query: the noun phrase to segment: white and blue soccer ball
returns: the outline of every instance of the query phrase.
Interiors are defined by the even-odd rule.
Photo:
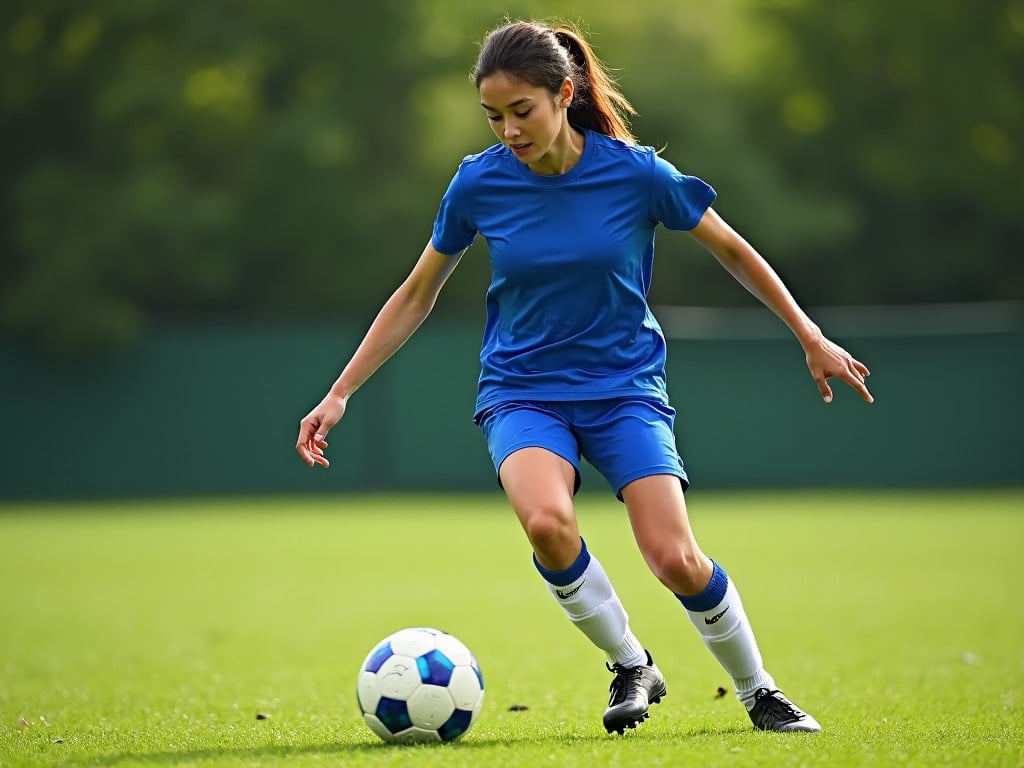
[[[406,628],[386,637],[368,654],[360,669],[357,687],[357,699],[365,721],[371,730],[385,741],[410,743],[451,741],[465,734],[477,719],[483,704],[484,686],[481,670],[474,656],[464,644],[452,635],[433,628]]]

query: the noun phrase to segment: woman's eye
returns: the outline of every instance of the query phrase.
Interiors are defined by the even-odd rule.
[[[532,108],[522,112],[518,112],[514,113],[516,117],[521,118],[519,119],[525,118],[532,112]],[[503,119],[501,115],[492,115],[488,114],[487,117],[491,122],[498,122]]]

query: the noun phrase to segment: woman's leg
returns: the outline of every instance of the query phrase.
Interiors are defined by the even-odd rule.
[[[543,448],[529,447],[512,452],[502,463],[499,472],[502,485],[533,548],[535,564],[551,593],[573,623],[607,656],[616,675],[612,685],[612,695],[603,720],[606,730],[621,733],[646,717],[649,703],[658,701],[665,693],[664,679],[629,627],[627,614],[599,561],[590,553],[580,535],[572,500],[575,483],[575,469],[568,461]]]
[[[538,447],[526,447],[512,453],[505,458],[498,471],[501,484],[533,548],[538,564],[552,571],[566,570],[581,553],[581,539],[573,504],[576,470],[567,460],[544,448]]]
[[[535,564],[552,594],[574,624],[599,648],[607,654],[611,662],[629,666],[641,663],[647,658],[644,650],[629,628],[627,615],[598,560],[588,551],[580,535],[572,500],[576,470],[568,461],[543,448],[529,447],[512,452],[499,467],[502,485],[533,548]]]
[[[635,480],[622,489],[622,497],[626,505],[636,541],[646,562],[656,577],[677,596],[706,645],[733,680],[739,700],[743,703],[756,726],[765,730],[820,730],[818,723],[793,705],[777,691],[774,681],[764,668],[762,657],[736,588],[723,569],[700,550],[689,523],[683,490],[679,478],[673,475],[659,474]]]

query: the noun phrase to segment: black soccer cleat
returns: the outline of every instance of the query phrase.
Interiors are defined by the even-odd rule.
[[[667,693],[664,677],[647,652],[647,664],[626,668],[618,664],[605,666],[615,675],[611,683],[609,705],[603,717],[603,723],[608,733],[616,732],[621,735],[628,728],[634,728],[648,717],[649,705],[658,703]]]
[[[791,702],[778,690],[762,688],[755,691],[755,703],[748,713],[755,728],[764,731],[787,732],[817,732],[821,730],[820,724],[811,716],[801,710]]]

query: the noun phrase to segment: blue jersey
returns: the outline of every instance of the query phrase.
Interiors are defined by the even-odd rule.
[[[483,335],[477,413],[497,403],[509,401],[574,401],[636,396],[667,402],[664,336],[647,303],[653,267],[655,229],[659,223],[676,230],[692,230],[715,198],[715,191],[702,180],[681,173],[649,147],[634,146],[588,130],[579,163],[563,175],[536,175],[501,143],[462,161],[442,201],[433,229],[432,246],[443,254],[458,254],[470,245],[478,232],[487,240],[493,276],[486,295],[486,321]]]

